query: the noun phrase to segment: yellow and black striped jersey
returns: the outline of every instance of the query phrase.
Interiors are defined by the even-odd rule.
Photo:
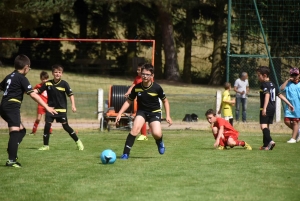
[[[67,82],[63,80],[61,80],[56,83],[55,84],[54,80],[50,80],[45,83],[39,88],[37,89],[40,94],[44,91],[47,90],[48,100],[48,104],[50,107],[54,107],[54,109],[58,112],[66,112],[67,110],[67,102],[66,95],[69,97],[73,95],[73,94],[72,90]]]
[[[154,82],[148,87],[144,87],[142,83],[140,83],[134,86],[130,94],[127,99],[133,101],[137,96],[137,106],[138,110],[141,110],[149,112],[159,112],[161,111],[161,107],[159,101],[159,99],[164,100],[166,97],[164,92],[160,85]]]
[[[26,77],[22,74],[15,70],[10,74],[6,76],[0,84],[0,91],[4,91],[2,99],[1,104],[6,103],[18,103],[21,105],[23,98],[24,93],[29,94],[33,92],[34,92],[31,85]]]

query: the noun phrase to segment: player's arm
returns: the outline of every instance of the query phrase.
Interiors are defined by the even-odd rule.
[[[74,95],[70,95],[72,96],[69,96],[72,108],[72,111],[75,112],[76,112],[75,100]]]
[[[250,90],[249,86],[247,86],[246,89],[246,94],[248,95]]]
[[[44,107],[49,113],[53,114],[57,114],[57,113],[54,109],[54,108],[48,106],[47,103],[46,104],[36,92],[35,94],[32,90],[32,93],[29,94],[32,99]]]
[[[266,109],[268,105],[270,96],[270,93],[266,93],[265,95],[264,104],[262,110],[262,115],[265,116],[266,116]]]
[[[221,128],[218,129],[218,134],[216,138],[216,140],[214,144],[214,147],[218,147],[220,142],[221,137],[223,136],[224,130],[224,126],[223,125],[219,127]]]
[[[118,123],[120,120],[122,115],[129,107],[133,101],[132,101],[128,99],[124,102],[124,103],[119,111],[119,113],[117,114],[115,122]]]
[[[124,96],[127,97],[131,92],[131,91],[135,85],[134,83],[133,83],[125,94]]]
[[[283,91],[286,87],[286,86],[290,80],[291,82],[293,78],[290,78],[288,79],[280,86],[280,90]]]
[[[167,98],[166,98],[162,100],[165,110],[166,116],[166,120],[168,123],[170,127],[172,124],[172,120],[170,116],[170,109],[169,100],[168,102]]]
[[[293,106],[286,98],[286,97],[281,94],[279,94],[278,97],[282,100],[288,105],[290,110],[293,111],[294,111],[294,107]]]

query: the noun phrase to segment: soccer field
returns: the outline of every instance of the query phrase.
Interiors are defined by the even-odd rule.
[[[167,152],[163,155],[159,155],[153,138],[149,135],[149,141],[135,142],[129,160],[119,160],[128,131],[114,131],[101,133],[97,130],[80,130],[78,134],[85,146],[85,151],[78,151],[75,144],[66,132],[56,128],[50,139],[50,151],[40,151],[36,150],[42,145],[42,137],[40,133],[35,136],[26,136],[19,148],[19,161],[23,167],[19,169],[4,167],[7,157],[6,150],[8,138],[7,130],[0,130],[0,156],[1,160],[0,173],[1,192],[0,201],[20,200],[29,201],[52,200],[99,200],[103,201],[130,200],[168,200],[172,201],[181,200],[280,200],[284,201],[299,200],[300,192],[298,187],[300,179],[299,168],[300,163],[298,157],[300,150],[300,144],[286,144],[290,136],[286,134],[271,133],[276,145],[273,151],[261,151],[257,149],[261,146],[262,137],[260,132],[241,134],[240,139],[248,142],[253,147],[252,152],[239,147],[226,150],[214,150],[213,145],[213,136],[206,130],[164,130],[164,139]],[[118,157],[114,165],[101,165],[99,157],[101,151],[108,148],[114,150]]]

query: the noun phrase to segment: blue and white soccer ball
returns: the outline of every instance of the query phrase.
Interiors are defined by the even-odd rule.
[[[113,164],[116,160],[116,156],[115,152],[110,149],[107,149],[103,151],[100,156],[101,162],[104,164]]]

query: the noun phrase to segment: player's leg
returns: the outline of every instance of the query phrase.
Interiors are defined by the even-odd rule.
[[[290,122],[290,126],[292,130],[292,138],[288,141],[286,142],[289,143],[294,143],[298,142],[296,141],[298,134],[299,126],[298,122],[299,124],[299,120],[296,118],[289,118]],[[286,121],[286,118],[285,119]]]
[[[37,129],[42,117],[42,114],[45,114],[45,109],[42,107],[38,106],[37,109],[37,116],[33,126],[31,134],[35,134],[37,130]]]
[[[226,145],[227,145],[223,136],[220,140],[219,145],[217,149],[221,150],[226,149]],[[217,127],[212,127],[212,133],[214,137],[214,139],[216,139],[218,135],[218,131],[219,131]]]
[[[163,140],[163,136],[161,126],[161,113],[157,112],[159,113],[150,113],[147,117],[146,119],[149,123],[150,128],[152,132],[152,135],[155,140],[158,150],[158,151],[160,154],[164,154],[165,150],[165,146]]]
[[[51,125],[55,118],[57,118],[57,115],[53,115],[47,112],[46,111],[45,120],[44,130],[43,139],[43,146],[38,149],[41,150],[48,150],[50,149],[49,144],[50,133],[50,129]]]
[[[19,143],[20,145],[23,139],[26,134],[26,129],[24,125],[23,125],[21,121],[20,126],[20,134],[19,139]]]
[[[121,159],[128,159],[131,150],[134,144],[136,137],[139,133],[142,127],[145,123],[145,115],[142,111],[138,111],[134,120],[133,126],[131,130],[126,139],[123,151],[123,156],[122,154]]]
[[[262,150],[272,150],[274,148],[275,144],[275,143],[272,139],[270,133],[269,124],[273,123],[273,116],[265,116],[261,115],[261,111],[260,113],[260,126],[263,133],[263,146],[259,149]]]

